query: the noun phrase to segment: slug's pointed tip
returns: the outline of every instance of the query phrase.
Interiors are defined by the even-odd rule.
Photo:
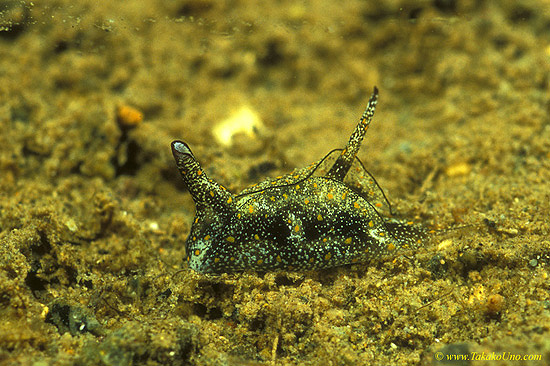
[[[378,95],[379,92],[377,86],[374,86],[373,91],[373,95],[379,96]]]
[[[178,157],[182,157],[184,155],[189,155],[193,158],[193,155],[188,145],[184,142],[179,140],[176,140],[171,143],[171,148],[174,158],[178,159]]]

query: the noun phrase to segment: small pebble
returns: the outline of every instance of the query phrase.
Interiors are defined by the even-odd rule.
[[[486,306],[486,310],[488,314],[493,315],[498,313],[501,312],[504,306],[504,298],[502,295],[498,294],[492,294],[494,295],[490,295],[487,299]]]

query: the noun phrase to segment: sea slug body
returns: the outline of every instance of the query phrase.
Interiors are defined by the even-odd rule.
[[[391,207],[383,192],[374,179],[356,156],[374,114],[379,92],[375,87],[367,107],[344,149],[333,150],[317,163],[279,178],[264,181],[235,195],[219,184],[208,178],[186,143],[181,141],[172,142],[172,152],[181,175],[191,194],[196,206],[196,214],[186,245],[187,260],[190,268],[198,272],[216,274],[250,270],[267,271],[279,269],[294,270],[305,270],[327,268],[349,264],[366,262],[376,257],[393,252],[399,248],[417,247],[426,235],[427,230],[410,222],[402,222],[388,217],[391,213]]]

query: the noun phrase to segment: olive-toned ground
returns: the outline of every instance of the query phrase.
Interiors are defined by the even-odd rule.
[[[541,355],[541,361],[474,361],[474,365],[550,365],[550,188],[550,3],[546,1],[347,1],[227,1],[201,0],[98,2],[93,0],[28,2],[0,0],[0,36],[0,364],[13,365],[382,365],[437,364],[436,357],[464,353],[471,356]],[[193,219],[194,205],[179,177],[168,147],[173,138],[187,141],[209,175],[235,192],[255,182],[305,166],[334,148],[344,146],[375,84],[380,90],[378,109],[359,156],[386,192],[400,215],[435,228],[467,227],[436,235],[425,247],[368,264],[304,273],[249,273],[210,277],[186,269],[184,243]],[[215,137],[216,125],[246,107],[262,121],[251,134],[237,134],[225,145]],[[119,105],[133,106],[144,113],[144,121],[131,129],[115,117]]]

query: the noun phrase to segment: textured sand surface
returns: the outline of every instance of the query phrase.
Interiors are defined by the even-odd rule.
[[[90,0],[25,2],[0,0],[0,364],[11,365],[429,365],[449,355],[479,356],[474,365],[510,365],[509,355],[540,355],[541,361],[519,361],[513,364],[550,365],[550,185],[550,4],[546,1],[347,1],[227,1],[199,0],[99,2]],[[425,247],[366,264],[306,273],[246,273],[213,277],[196,274],[186,268],[184,243],[194,216],[194,203],[180,179],[169,149],[172,139],[185,139],[209,175],[235,193],[254,183],[304,166],[345,144],[375,84],[381,90],[377,112],[359,156],[380,184],[400,215],[434,228],[469,227],[435,236]],[[237,114],[242,124],[225,125],[230,137],[220,138],[222,122]]]

